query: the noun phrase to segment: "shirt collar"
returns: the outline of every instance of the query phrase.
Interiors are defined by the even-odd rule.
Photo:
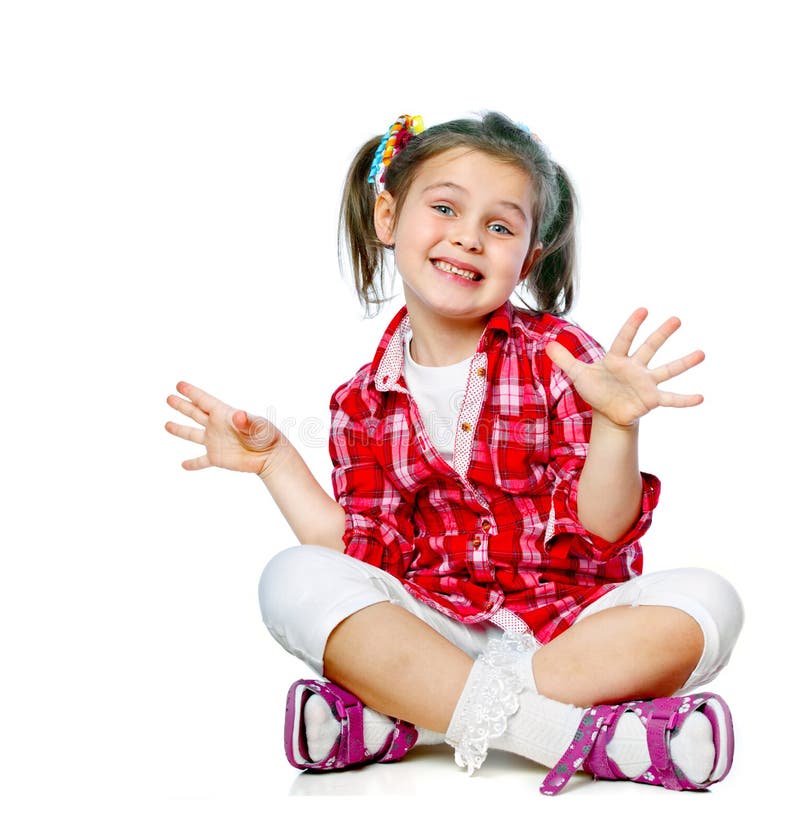
[[[382,337],[372,363],[371,370],[377,390],[386,391],[396,388],[404,363],[404,338],[410,328],[410,322],[406,306],[403,306],[393,318]],[[510,334],[513,309],[512,303],[508,300],[491,314],[478,345],[476,353],[487,352],[495,337],[503,339]]]
[[[479,350],[485,350],[485,347],[489,340],[496,332],[500,332],[506,336],[510,335],[514,308],[510,300],[508,300],[492,313],[486,327],[479,346]]]

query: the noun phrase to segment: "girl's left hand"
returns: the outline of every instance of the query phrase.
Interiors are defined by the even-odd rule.
[[[705,356],[702,351],[697,350],[679,359],[651,369],[647,367],[656,352],[680,326],[680,320],[673,316],[665,322],[634,352],[629,354],[634,338],[648,314],[645,308],[638,308],[626,321],[603,360],[589,365],[578,360],[563,346],[555,342],[549,343],[546,348],[549,358],[567,374],[581,397],[598,413],[617,425],[632,426],[642,416],[659,406],[686,407],[697,405],[704,401],[701,394],[686,395],[659,390],[658,385],[677,376],[702,362]]]

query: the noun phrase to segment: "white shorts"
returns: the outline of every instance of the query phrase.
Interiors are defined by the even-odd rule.
[[[298,546],[281,551],[266,565],[258,587],[263,620],[273,637],[290,653],[306,662],[318,675],[322,675],[324,650],[332,630],[350,615],[372,604],[389,601],[411,612],[473,658],[483,652],[489,640],[502,634],[501,628],[489,622],[469,625],[456,621],[414,598],[398,579],[382,570],[336,551],[320,546]],[[740,598],[729,582],[711,571],[697,568],[684,568],[646,574],[622,583],[583,610],[577,621],[615,606],[661,605],[680,609],[695,619],[701,627],[705,641],[702,657],[681,691],[692,690],[712,680],[727,663],[743,623],[743,610]]]

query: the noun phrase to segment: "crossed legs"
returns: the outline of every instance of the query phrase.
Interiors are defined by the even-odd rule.
[[[533,674],[540,694],[560,702],[584,706],[671,695],[681,688],[696,667],[703,650],[703,633],[695,619],[678,609],[659,606],[619,606],[597,613],[578,623],[539,650],[533,657]],[[435,731],[445,732],[474,661],[470,657],[414,615],[389,602],[380,602],[358,611],[340,623],[330,635],[324,654],[324,673],[375,710]]]
[[[463,626],[419,603],[404,590],[400,582],[382,571],[326,548],[299,546],[280,553],[267,566],[261,578],[260,595],[263,617],[271,633],[288,651],[355,694],[373,709],[434,731],[445,731],[475,658],[485,649],[488,639],[501,633],[492,625]],[[704,569],[654,573],[620,586],[589,607],[575,624],[533,654],[533,675],[539,693],[556,701],[586,706],[667,695],[708,682],[727,661],[742,623],[741,603],[729,583]]]

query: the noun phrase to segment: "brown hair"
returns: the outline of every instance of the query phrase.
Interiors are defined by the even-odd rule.
[[[544,145],[527,130],[498,112],[487,112],[479,118],[454,120],[431,127],[411,139],[405,148],[393,158],[385,173],[385,187],[395,200],[397,218],[420,164],[442,152],[461,147],[481,151],[501,161],[518,166],[530,176],[535,194],[531,247],[541,240],[544,250],[525,279],[524,286],[534,298],[537,310],[560,315],[568,312],[573,302],[576,284],[576,247],[575,234],[577,203],[574,190],[564,170],[551,159]],[[349,169],[344,188],[339,217],[340,242],[339,253],[346,247],[352,266],[357,293],[368,314],[385,302],[384,287],[386,276],[386,247],[378,238],[374,227],[373,212],[378,189],[368,179],[373,159],[382,137],[376,136],[365,143],[357,153]]]

